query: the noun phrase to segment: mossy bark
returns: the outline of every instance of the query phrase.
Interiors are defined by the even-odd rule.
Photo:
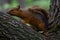
[[[15,19],[6,13],[4,13],[0,12],[0,40],[44,40],[45,38],[43,35],[38,33],[32,29],[28,26],[22,23],[21,20],[19,21]]]

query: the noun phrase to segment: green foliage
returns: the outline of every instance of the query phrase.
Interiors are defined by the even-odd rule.
[[[34,1],[32,0],[26,0],[25,3],[26,1],[26,5],[28,5],[32,3]]]
[[[27,5],[25,5],[26,7],[26,8],[36,5],[37,5],[43,8],[48,10],[49,9],[50,1],[51,0],[25,0],[25,3],[23,3]],[[6,9],[15,7],[20,4],[19,3],[17,0],[12,0],[10,4],[6,3],[1,6],[0,7],[0,11],[3,7],[4,8]]]
[[[37,5],[43,8],[48,10],[49,9],[50,1],[51,0],[37,0],[39,1],[34,1],[29,4],[29,3],[27,3],[28,5],[25,7],[30,7],[36,5]]]
[[[12,2],[11,0],[11,6],[14,7],[15,7],[19,4],[17,0],[13,0]]]

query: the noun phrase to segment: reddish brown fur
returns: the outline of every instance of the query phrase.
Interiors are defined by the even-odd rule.
[[[7,12],[11,15],[17,16],[21,18],[26,22],[24,23],[30,23],[28,24],[34,25],[32,26],[32,28],[35,28],[33,26],[36,26],[37,26],[38,29],[44,31],[44,33],[48,32],[49,31],[45,29],[45,27],[44,23],[40,20],[34,17],[35,16],[31,14],[33,13],[28,14],[21,10],[20,11],[20,7],[16,7],[18,8],[15,8],[11,10],[10,10]]]
[[[40,13],[40,15],[44,16],[47,20],[48,18],[48,12],[44,9],[43,9],[38,6],[32,6],[34,7],[27,9],[30,11],[35,14],[36,13]]]

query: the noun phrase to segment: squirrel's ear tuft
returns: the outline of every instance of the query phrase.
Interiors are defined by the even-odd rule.
[[[19,4],[16,8],[18,11],[20,9],[20,5]]]

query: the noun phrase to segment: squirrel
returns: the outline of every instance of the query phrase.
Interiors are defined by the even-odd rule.
[[[20,9],[20,6],[17,7],[12,9],[8,11],[8,14],[22,18],[25,22],[26,23],[28,23],[33,26],[30,28],[34,28],[32,29],[37,28],[38,30],[42,30],[44,33],[45,35],[48,31],[45,27],[45,25],[42,20],[37,18],[38,17],[34,17],[36,16],[34,15],[38,13],[34,13],[39,11],[40,12],[41,10],[41,15],[39,12],[39,14],[48,19],[47,14],[48,13],[44,14],[45,12],[46,11],[42,9],[42,10],[36,8],[36,9],[29,8],[27,11],[24,11]],[[29,11],[29,12],[28,13],[28,11]]]

